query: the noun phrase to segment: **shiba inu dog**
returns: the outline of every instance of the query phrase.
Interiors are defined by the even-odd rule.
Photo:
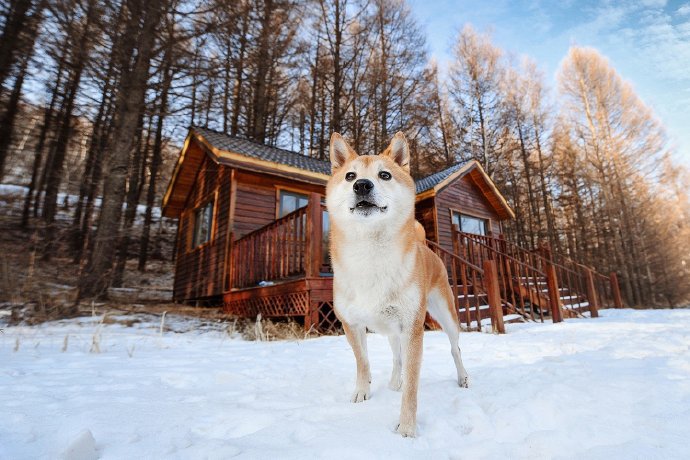
[[[370,398],[370,370],[367,352],[366,329],[387,335],[393,354],[393,369],[389,384],[390,389],[402,391],[402,404],[397,432],[406,437],[415,435],[418,385],[421,364],[425,315],[427,310],[448,335],[457,372],[458,385],[468,387],[468,375],[462,363],[458,342],[459,325],[447,272],[442,260],[426,246],[423,227],[414,219],[415,185],[409,171],[410,151],[404,135],[400,132],[395,135],[387,149],[378,155],[357,155],[339,134],[333,133],[330,143],[332,174],[327,186],[327,206],[331,223],[331,255],[334,274],[334,309],[343,326],[349,343],[355,355],[357,370],[356,385],[350,401],[358,403]]]

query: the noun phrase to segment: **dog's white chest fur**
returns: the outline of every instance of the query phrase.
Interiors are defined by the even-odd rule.
[[[420,287],[416,285],[414,277],[415,251],[404,253],[390,243],[367,239],[359,241],[350,241],[341,247],[340,258],[334,266],[335,276],[335,303],[341,316],[350,324],[362,325],[371,330],[387,334],[399,334],[403,326],[409,324],[413,319],[420,305]]]

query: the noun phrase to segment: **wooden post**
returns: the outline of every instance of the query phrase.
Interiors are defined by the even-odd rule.
[[[322,257],[322,221],[321,196],[317,193],[311,193],[309,196],[309,201],[307,213],[306,253],[305,268],[307,277],[319,277]]]
[[[505,329],[503,319],[503,310],[501,304],[498,275],[496,261],[490,259],[484,261],[483,265],[485,284],[488,297],[490,315],[493,333],[505,334]],[[477,318],[477,321],[480,322],[481,318]]]
[[[551,310],[552,314],[552,319],[554,323],[561,322],[563,321],[560,299],[560,294],[555,266],[548,260],[546,265],[547,285]]]
[[[595,287],[593,271],[588,267],[584,267],[585,271],[587,286],[587,292],[589,308],[590,313],[592,318],[598,317],[598,303],[597,292]]]
[[[614,302],[615,308],[623,308],[622,298],[621,297],[620,288],[616,272],[610,272],[610,280]]]
[[[224,268],[226,271],[226,286],[225,290],[230,290],[234,287],[234,281],[235,269],[234,265],[235,261],[235,255],[236,249],[233,243],[228,252],[226,259]],[[228,231],[228,238],[231,242],[234,241],[234,235],[232,231]]]
[[[316,332],[319,331],[319,317],[318,302],[311,301],[311,297],[309,294],[307,304],[307,310],[304,319],[304,329],[305,333],[312,331]]]

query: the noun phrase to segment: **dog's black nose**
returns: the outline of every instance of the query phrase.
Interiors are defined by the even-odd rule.
[[[360,179],[355,182],[353,186],[354,192],[358,195],[363,196],[369,194],[372,189],[374,188],[374,184],[370,180],[366,179]]]

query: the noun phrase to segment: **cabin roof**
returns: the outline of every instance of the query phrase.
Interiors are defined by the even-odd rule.
[[[292,151],[265,145],[244,138],[232,136],[207,128],[192,126],[174,170],[163,200],[163,214],[168,217],[177,217],[182,211],[187,197],[192,188],[194,177],[206,153],[217,163],[249,170],[284,176],[303,181],[325,185],[330,175],[331,169],[330,162],[306,156]],[[453,165],[448,168],[415,181],[417,200],[433,196],[458,178],[470,173],[482,192],[502,218],[515,218],[514,213],[489,177],[477,161],[471,160]],[[193,140],[195,147],[190,146]]]
[[[228,135],[211,129],[194,126],[191,129],[205,138],[211,144],[218,149],[228,152],[234,152],[249,157],[274,163],[295,167],[304,170],[323,174],[330,175],[331,169],[330,162],[321,160],[303,155],[292,151],[265,145],[243,138]]]
[[[469,160],[469,161],[457,163],[443,170],[421,179],[415,182],[416,187],[417,201],[427,198],[435,196],[448,186],[458,179],[468,174],[472,180],[497,213],[500,219],[511,219],[515,218],[515,214],[492,180],[484,170],[479,162],[475,160]]]
[[[451,175],[463,167],[467,162],[460,162],[449,167],[443,170],[420,179],[415,180],[416,193],[419,194],[433,188],[437,185],[442,182],[446,179]]]

